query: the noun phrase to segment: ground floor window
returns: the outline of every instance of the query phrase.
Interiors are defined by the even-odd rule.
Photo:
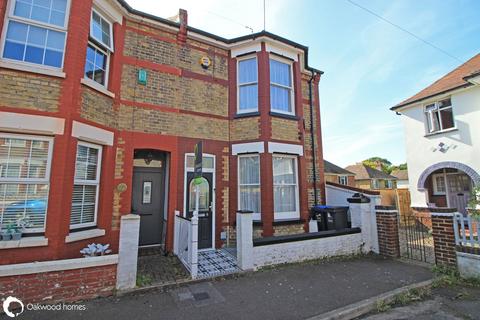
[[[242,155],[238,157],[238,166],[239,170],[238,185],[239,194],[238,209],[243,210],[250,210],[254,212],[254,214],[259,214],[261,210],[260,203],[261,205],[260,180],[260,158],[258,154],[250,154],[248,155]]]
[[[45,227],[49,189],[49,181],[53,138],[47,137],[20,135],[0,133],[0,224],[2,228],[6,228],[10,225],[15,224],[21,219],[26,219],[30,224],[25,232],[44,232]]]
[[[96,145],[84,142],[79,142],[77,146],[75,169],[75,174],[70,221],[70,228],[72,229],[92,226],[96,226],[97,218],[98,201],[100,178],[101,158],[102,150],[101,146]]]
[[[275,154],[273,157],[273,177],[274,199],[274,211],[276,220],[296,218],[299,218],[299,206],[297,160],[297,156]]]

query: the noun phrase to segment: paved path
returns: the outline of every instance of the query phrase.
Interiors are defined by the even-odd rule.
[[[285,266],[248,274],[232,279],[203,282],[174,289],[167,292],[152,292],[92,300],[86,303],[87,311],[54,312],[40,311],[27,311],[22,315],[22,319],[104,319],[126,320],[141,319],[303,319],[322,313],[413,283],[431,279],[431,274],[428,269],[417,266],[380,258],[362,258],[343,261],[319,262]]]
[[[446,288],[434,289],[432,292],[432,298],[428,300],[415,303],[407,306],[394,308],[387,312],[364,317],[363,320],[399,320],[406,319],[435,320],[450,320],[473,319],[480,319],[480,288],[465,288],[458,287],[454,288]]]

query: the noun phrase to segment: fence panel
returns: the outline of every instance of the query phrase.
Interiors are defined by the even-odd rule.
[[[189,258],[189,232],[191,228],[191,221],[185,218],[175,215],[175,240],[176,244],[175,249],[175,253],[188,270],[191,268]]]
[[[454,228],[456,245],[469,248],[480,248],[479,230],[480,218],[478,217],[473,217],[469,215],[464,217],[461,213],[455,213],[454,218]]]

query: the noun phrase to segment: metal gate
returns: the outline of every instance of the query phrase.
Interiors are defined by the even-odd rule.
[[[432,223],[431,216],[416,216],[409,214],[411,215],[405,215],[399,216],[399,233],[400,251],[402,258],[428,263],[434,264],[435,262],[434,246],[432,232]]]

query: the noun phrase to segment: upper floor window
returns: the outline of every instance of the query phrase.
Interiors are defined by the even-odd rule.
[[[25,218],[32,224],[28,227],[27,232],[43,232],[45,228],[49,190],[49,180],[53,139],[48,137],[32,136],[0,133],[0,225],[4,228],[16,223],[20,218]]]
[[[107,87],[108,79],[108,72],[110,53],[113,52],[112,24],[98,13],[94,9],[92,12],[90,27],[90,34],[86,57],[85,70],[85,78],[90,79],[103,86]]]
[[[293,115],[295,113],[293,107],[293,96],[292,73],[291,63],[287,63],[271,58],[270,61],[270,97],[271,111],[276,112]]]
[[[389,189],[393,189],[393,181],[391,180],[385,180],[385,188]]]
[[[238,108],[237,112],[240,113],[254,112],[258,111],[258,80],[257,59],[254,57],[241,60],[238,63]]]
[[[15,0],[11,2],[11,6],[8,14],[6,35],[3,44],[3,50],[2,57],[8,59],[62,69],[63,65],[67,25],[66,21],[67,16],[68,0]]]
[[[449,98],[425,106],[425,113],[428,133],[433,133],[438,132],[452,128],[456,127],[455,126],[452,108],[451,99]]]
[[[375,189],[380,189],[379,184],[380,186],[379,181],[380,180],[374,179],[373,179],[372,182],[372,188]]]
[[[338,176],[338,183],[342,185],[348,185],[348,176]]]

